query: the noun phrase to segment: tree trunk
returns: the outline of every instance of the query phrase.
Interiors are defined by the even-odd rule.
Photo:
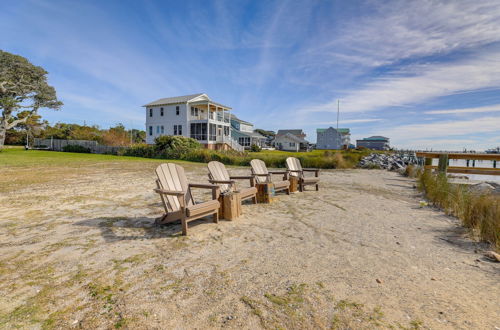
[[[0,124],[0,150],[3,149],[5,141],[6,135],[6,129],[4,125]]]

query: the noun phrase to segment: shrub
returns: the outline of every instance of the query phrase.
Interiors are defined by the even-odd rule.
[[[256,144],[252,144],[250,148],[250,151],[255,152],[259,152],[263,149],[261,147]]]
[[[141,157],[150,158],[154,158],[156,154],[154,146],[142,143],[140,144],[136,144],[128,148],[121,149],[118,153],[120,155],[126,156]]]
[[[172,159],[183,159],[190,151],[202,148],[201,147],[201,144],[194,139],[181,136],[161,136],[155,139],[155,147],[156,154],[159,158]]]
[[[90,148],[85,147],[80,145],[67,145],[62,148],[63,153],[64,152],[68,152],[81,153],[89,153],[91,152]]]

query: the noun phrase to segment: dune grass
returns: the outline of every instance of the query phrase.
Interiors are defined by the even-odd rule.
[[[482,241],[489,242],[498,250],[500,250],[500,197],[489,194],[480,194],[472,192],[466,185],[454,184],[450,183],[445,174],[434,174],[429,171],[423,171],[418,176],[418,184],[419,190],[423,191],[428,199],[435,205],[441,208],[448,214],[455,216],[460,219],[463,226],[470,229]]]

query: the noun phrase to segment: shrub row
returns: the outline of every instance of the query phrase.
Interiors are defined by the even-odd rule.
[[[453,184],[449,182],[445,174],[434,174],[429,171],[424,171],[419,173],[418,178],[418,184],[419,190],[423,191],[428,199],[435,205],[441,208],[448,214],[453,215],[460,219],[462,225],[470,229],[483,241],[491,243],[496,249],[500,249],[500,197],[489,194],[480,194],[473,192],[465,185]]]
[[[286,158],[291,155],[295,155],[299,159],[304,167],[321,168],[325,169],[342,168],[353,168],[367,152],[349,151],[336,152],[332,151],[304,153],[298,155],[279,152],[274,153],[264,152],[256,152],[252,153],[232,151],[219,151],[204,149],[196,140],[180,136],[163,136],[156,139],[154,145],[138,144],[120,151],[120,155],[151,158],[168,159],[177,159],[181,160],[206,163],[210,161],[219,161],[227,165],[249,166],[250,161],[255,158],[263,160],[269,167],[283,168],[286,167]]]

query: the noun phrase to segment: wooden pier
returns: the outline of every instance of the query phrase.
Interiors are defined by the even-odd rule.
[[[500,175],[500,170],[499,166],[500,158],[500,154],[464,153],[452,153],[430,152],[417,152],[415,156],[425,158],[424,167],[427,170],[437,170],[441,172],[449,173],[477,174],[482,175]],[[450,159],[461,160],[466,160],[468,166],[451,166],[453,167],[448,166]],[[493,168],[476,167],[476,160],[489,161],[493,162]],[[439,162],[438,166],[432,165],[432,159],[438,158]]]

